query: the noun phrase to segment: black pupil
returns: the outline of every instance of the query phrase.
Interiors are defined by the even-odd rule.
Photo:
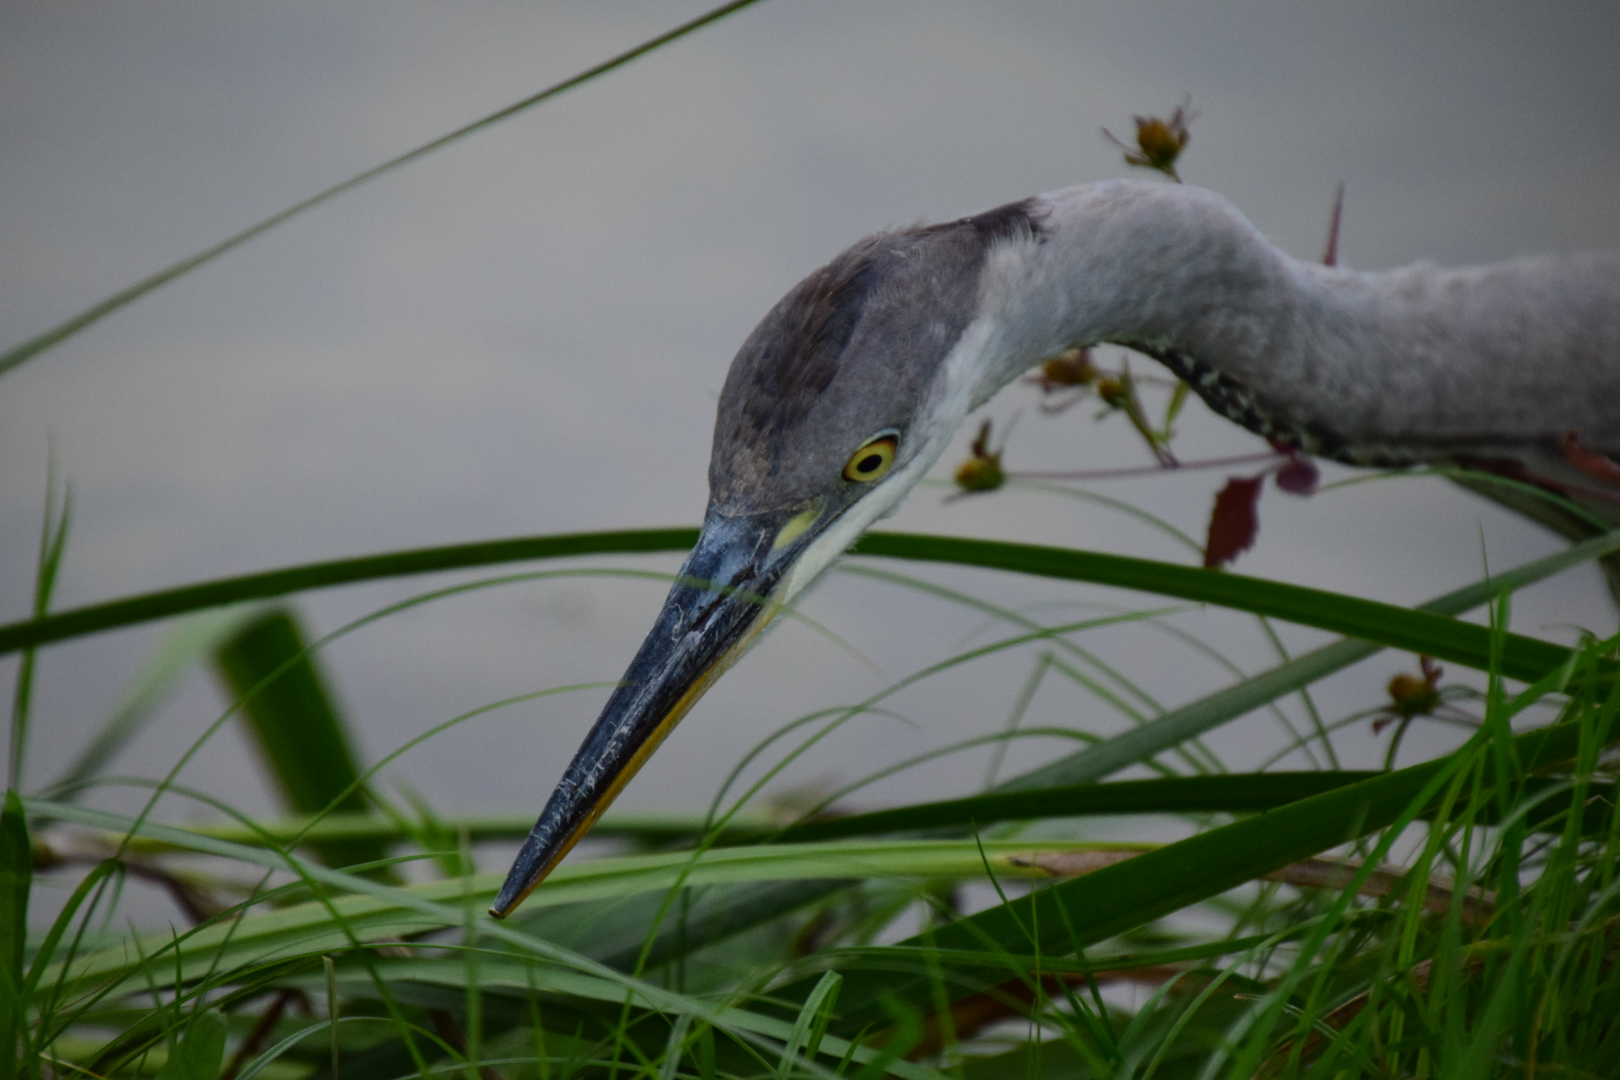
[[[856,464],[856,471],[862,473],[866,473],[874,471],[880,467],[883,461],[882,454],[874,452],[863,458]]]

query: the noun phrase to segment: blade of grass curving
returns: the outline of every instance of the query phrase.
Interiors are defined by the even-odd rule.
[[[90,874],[81,880],[46,934],[23,982],[20,1000],[31,1001],[45,969],[54,959],[63,937],[84,903],[106,878],[117,872],[119,867],[116,861],[108,859],[97,864]]]
[[[805,812],[804,817],[814,819],[850,795],[886,778],[925,763],[984,746],[1001,745],[1020,739],[1039,738],[1071,742],[1093,743],[1096,737],[1065,727],[1024,727],[1011,732],[1003,731],[957,740],[919,753],[869,772],[856,779],[835,789],[823,796]]]
[[[932,942],[945,949],[986,949],[987,942],[1009,952],[1068,953],[1122,933],[1394,822],[1450,763],[1442,759],[1331,790],[1264,814],[1215,829],[967,918],[932,932]],[[926,1003],[926,979],[911,973],[847,972],[839,1033],[884,1020],[883,1003],[908,1002],[920,1006]],[[1580,733],[1576,725],[1561,725],[1516,736],[1514,743],[1527,767],[1540,767],[1570,759],[1578,750]],[[771,998],[794,1010],[812,988],[803,981],[775,991]],[[971,985],[985,973],[955,967],[954,978]],[[900,944],[917,949],[928,944],[920,937]]]
[[[0,375],[55,345],[163,285],[178,278],[287,221],[358,186],[625,65],[642,56],[755,3],[758,0],[733,0],[530,96],[370,168],[289,207],[106,298],[55,327],[0,354]]]
[[[28,901],[32,879],[32,854],[24,807],[14,789],[8,789],[0,816],[0,1080],[10,1080],[32,1072],[33,1047],[28,1044],[26,1012],[30,996],[26,993],[25,964]]]
[[[1035,629],[1044,624],[1020,612],[982,599],[967,593],[915,577],[879,568],[856,564],[840,566],[839,573],[876,580],[936,597],[1026,629]],[[1162,706],[1142,687],[1088,650],[1073,642],[1060,638],[1053,641],[1054,648],[1070,654],[1098,672],[1126,693],[1156,712],[1162,712]],[[1135,718],[1140,720],[1140,715],[1116,697],[1108,702]]]
[[[1161,718],[1002,783],[997,790],[1055,787],[1098,780],[1153,756],[1167,748],[1263,706],[1377,653],[1384,646],[1354,638],[1336,642],[1169,712]],[[1619,530],[1464,587],[1425,603],[1418,609],[1441,615],[1458,615],[1487,602],[1504,591],[1521,588],[1579,564],[1620,549]]]
[[[683,528],[564,534],[460,544],[308,564],[161,590],[0,627],[0,656],[26,648],[190,612],[342,584],[523,561],[583,555],[684,551],[696,543],[697,529]]]
[[[1302,687],[1299,692],[1300,701],[1311,721],[1317,739],[1323,748],[1328,768],[1338,770],[1342,767],[1328,730],[1308,687]],[[1268,618],[1260,616],[1257,620],[1265,636],[1282,662],[1286,663],[1293,658]],[[1306,740],[1301,739],[1291,723],[1286,725],[1295,742],[1303,749],[1313,767],[1320,767]]]
[[[1378,652],[1382,646],[1347,638],[1172,710],[1159,718],[1003,782],[997,791],[1062,786],[1095,781],[1147,760],[1180,743],[1248,713]]]
[[[1142,814],[1263,813],[1332,789],[1384,775],[1376,771],[1303,771],[1183,777],[1107,783],[1088,783],[1048,789],[1024,789],[799,823],[782,830],[774,839],[786,843],[819,843],[835,839],[1050,818]],[[1607,818],[1605,807],[1617,795],[1614,783],[1593,780],[1588,785],[1597,803],[1585,804],[1585,812],[1567,820],[1563,810],[1532,808],[1525,819],[1527,828],[1538,831],[1572,828],[1585,838],[1599,834]],[[1526,797],[1562,787],[1562,782],[1525,780]],[[1482,823],[1496,823],[1495,814],[1482,814]]]
[[[71,490],[65,490],[59,512],[56,507],[56,485],[53,465],[48,469],[46,498],[37,557],[31,616],[36,620],[45,617],[56,582],[65,548],[71,516]],[[25,762],[36,657],[35,649],[25,649],[17,671],[9,733],[8,788],[21,789]]]
[[[823,973],[802,1007],[787,1041],[784,1045],[777,1069],[777,1076],[785,1078],[791,1075],[791,1071],[802,1051],[806,1060],[813,1060],[819,1051],[821,1040],[836,1004],[842,978],[834,970]]]
[[[174,1052],[156,1076],[156,1080],[216,1080],[223,1064],[227,1030],[226,1020],[217,1012],[209,1010],[196,1014],[190,1021]]]
[[[1201,637],[1167,620],[1149,624],[1156,630],[1182,642],[1238,680],[1247,679],[1249,673]],[[1299,737],[1292,720],[1282,708],[1274,702],[1268,705],[1268,709],[1277,720],[1280,726],[1297,742]],[[1283,661],[1291,660],[1292,656],[1284,656]],[[1313,762],[1311,767],[1319,767]]]
[[[598,570],[579,570],[507,575],[451,585],[386,605],[343,626],[312,645],[310,649],[316,649],[398,612],[412,609],[428,603],[512,582],[581,575],[585,576],[598,575],[629,577],[660,577],[646,572]],[[238,706],[233,704],[211,724],[180,756],[163,780],[153,787],[153,793],[139,815],[142,820],[153,811],[159,799],[206,742],[236,713]],[[413,740],[374,766],[372,771],[381,768],[395,757],[424,740],[467,719],[521,700],[548,695],[559,690],[537,692],[484,706],[438,726]],[[140,830],[124,830],[128,838]]]
[[[1006,720],[1002,724],[1001,732],[1006,738],[994,744],[981,784],[981,789],[988,789],[994,786],[1005,762],[1006,753],[1012,744],[1012,736],[1019,731],[1030,707],[1041,687],[1046,675],[1053,669],[1053,654],[1045,651],[1036,660],[1015,695]]]
[[[256,821],[252,826],[228,823],[188,825],[196,833],[238,844],[278,847],[298,842],[360,841],[398,843],[413,839],[410,824],[372,813],[302,816]],[[705,815],[692,812],[610,811],[593,827],[592,836],[621,838],[648,844],[665,844],[701,835],[705,830]],[[466,834],[473,843],[522,839],[533,827],[533,814],[454,817],[441,818],[437,824],[450,835]],[[731,843],[762,838],[776,832],[779,826],[769,814],[743,814],[727,823],[722,839]],[[173,850],[167,845],[139,837],[127,846],[128,851],[145,853]],[[611,687],[613,683],[589,684]]]
[[[1134,518],[1165,535],[1190,551],[1202,560],[1205,548],[1196,539],[1164,519],[1150,513],[1131,503],[1082,488],[1069,487],[1061,484],[1025,479],[1013,479],[1008,486],[1009,490],[1024,490],[1077,499],[1104,506]]]
[[[649,907],[647,919],[614,950],[591,954],[612,968],[629,971],[639,963],[646,970],[654,970],[713,945],[803,909],[860,884],[860,880],[837,878],[737,885],[708,890],[678,917],[678,921],[661,927],[649,943],[644,932],[656,911]]]
[[[1262,947],[1271,947],[1303,936],[1312,930],[1318,920],[1312,919],[1272,932],[1178,947],[1149,947],[1104,955],[1088,953],[1081,957],[1039,956],[1031,954],[996,953],[1005,973],[1031,973],[1038,967],[1047,974],[1083,974],[1166,966],[1252,952]],[[914,972],[924,972],[929,965],[942,963],[970,967],[985,965],[987,957],[986,949],[960,950],[935,946],[886,945],[835,948],[814,959],[820,964],[837,963],[842,972],[865,968]]]
[[[197,662],[214,651],[228,638],[237,633],[249,613],[241,611],[204,612],[185,620],[172,631],[139,673],[105,724],[80,754],[46,790],[67,801],[77,796],[148,722],[181,677]]]
[[[1491,668],[1493,648],[1491,630],[1422,610],[1414,610],[1350,596],[1229,573],[1119,556],[1042,546],[909,534],[867,534],[853,549],[856,553],[1001,569],[1030,575],[1122,587],[1262,614],[1444,659],[1483,670]],[[1542,641],[1507,633],[1501,645],[1499,672],[1504,676],[1531,682],[1567,661],[1570,650]]]
[[[594,554],[644,553],[688,550],[695,542],[698,530],[688,528],[549,535],[422,549],[309,564],[163,590],[0,626],[0,654],[202,609],[348,583],[501,563]],[[1028,573],[1042,572],[1047,553],[1075,556],[1051,576],[1175,595],[1179,585],[1197,584],[1185,598],[1256,610],[1240,601],[1250,583],[1291,598],[1304,609],[1334,595],[1230,574],[1120,557],[994,542],[869,533],[852,548],[853,553],[1015,570]],[[1453,615],[1480,605],[1502,592],[1517,588],[1620,549],[1620,529],[1457,591],[1419,609]],[[1374,620],[1406,609],[1359,600],[1358,615]],[[1172,573],[1163,583],[1154,581],[1155,567]]]
[[[1043,625],[1023,613],[994,604],[972,595],[911,576],[869,566],[849,565],[841,568],[842,573],[874,579],[934,596],[1005,621],[1031,629]],[[1141,686],[1079,644],[1063,638],[1053,638],[1054,648],[1072,655],[1159,716],[1165,713],[1163,706]],[[1090,676],[1053,658],[1048,660],[1033,679],[1037,682],[1047,669],[1054,669],[1075,681],[1136,724],[1143,724],[1148,719],[1118,695]],[[1221,662],[1226,660],[1219,653],[1165,620],[1151,620],[1152,625],[1194,645]],[[1208,768],[1189,751],[1183,751],[1184,760],[1199,772]],[[1003,743],[987,768],[987,776],[993,777],[999,770]],[[1213,759],[1212,754],[1195,742],[1194,746]],[[1026,686],[1031,693],[1034,686]]]
[[[1049,641],[1059,636],[1162,615],[1167,608],[1137,612],[1123,612],[1058,626],[1046,627],[973,648],[924,667],[850,706],[819,710],[793,720],[764,737],[738,761],[711,801],[711,811],[721,823],[745,806],[770,782],[793,762],[855,717],[880,711],[880,703],[907,688],[950,669],[1032,643]],[[719,812],[733,784],[753,760],[776,741],[818,720],[823,723],[775,763],[740,796],[723,815]],[[1064,732],[1065,737],[1086,738],[1082,733]]]
[[[785,829],[775,838],[782,843],[811,843],[849,837],[956,826],[985,825],[1010,820],[1126,814],[1211,812],[1260,813],[1336,788],[1370,779],[1379,773],[1310,771],[1187,777],[1118,782],[1106,784],[1088,783],[1055,788],[1016,790],[795,824]]]
[[[275,608],[254,619],[220,647],[213,659],[233,699],[241,702],[240,714],[285,806],[291,811],[314,815],[334,805],[335,811],[354,814],[366,811],[367,803],[349,732],[307,645],[305,636],[289,611]],[[345,866],[386,860],[388,847],[379,840],[328,840],[311,845],[326,865]]]

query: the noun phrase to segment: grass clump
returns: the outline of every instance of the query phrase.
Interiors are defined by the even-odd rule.
[[[1060,578],[1108,578],[1367,634],[1486,672],[1476,727],[1451,754],[1396,770],[1226,773],[1188,741],[1365,657],[1378,646],[1348,638],[1104,739],[1078,732],[1080,750],[973,797],[790,824],[748,808],[764,780],[709,819],[626,817],[604,823],[628,853],[564,866],[505,924],[482,915],[499,881],[477,870],[474,843],[521,835],[526,818],[459,821],[389,805],[353,758],[344,718],[317,671],[319,653],[286,610],[251,616],[197,640],[223,673],[250,729],[292,817],[194,829],[87,808],[76,801],[97,768],[8,799],[0,840],[7,990],[0,1024],[17,1048],[8,1076],[328,1077],[818,1076],[1113,1077],[1613,1075],[1620,1049],[1613,745],[1620,702],[1614,639],[1566,649],[1440,615],[1493,599],[1501,616],[1509,589],[1620,546],[1608,536],[1410,611],[1271,582],[1252,590],[1231,574],[1044,549],[919,537],[872,536],[865,546],[886,556],[996,566]],[[928,667],[896,688],[996,653],[1039,648],[1086,663],[1075,636],[1165,611],[1157,608],[1056,626],[1004,611],[1011,635]],[[1123,813],[1175,815],[1197,826],[1185,840],[1158,844],[1087,840],[1086,818]],[[193,925],[157,932],[122,928],[117,914],[131,880],[166,888]],[[769,776],[888,692],[848,708],[818,711],[765,742]],[[26,908],[36,878],[67,887],[68,898],[51,927],[27,933]],[[55,632],[47,617],[4,629],[16,640]],[[1108,780],[1144,764],[1158,779]],[[12,739],[25,742],[25,702]]]

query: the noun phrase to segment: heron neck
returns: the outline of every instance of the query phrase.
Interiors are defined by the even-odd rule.
[[[1109,342],[1135,346],[1176,368],[1217,409],[1257,430],[1267,427],[1309,449],[1367,463],[1451,456],[1558,439],[1573,430],[1592,448],[1620,449],[1620,255],[1521,260],[1456,271],[1421,264],[1373,275],[1301,263],[1282,253],[1220,196],[1199,189],[1149,182],[1115,182],[1068,189],[1042,197],[1045,230],[1040,241],[1010,243],[991,254],[981,300],[1000,326],[1001,382],[1063,348]]]

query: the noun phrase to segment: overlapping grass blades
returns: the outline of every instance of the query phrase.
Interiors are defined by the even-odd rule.
[[[1137,846],[1066,842],[995,842],[912,840],[718,848],[699,856],[683,852],[595,860],[563,867],[534,893],[526,911],[570,903],[598,902],[646,892],[661,892],[677,884],[688,887],[743,882],[813,880],[831,876],[860,880],[978,878],[988,867],[1006,877],[1045,878],[1045,871],[1025,865],[1030,854],[1125,849]],[[164,986],[209,972],[228,973],[346,945],[353,935],[371,939],[460,925],[460,909],[450,923],[438,922],[424,905],[471,905],[482,912],[500,883],[498,874],[485,874],[386,891],[376,890],[304,903],[200,927],[177,941],[167,932],[156,932],[131,951],[127,942],[78,961],[70,970],[50,973],[68,989],[99,984],[110,977],[135,979],[140,985]],[[321,882],[330,878],[281,854],[224,843],[177,829],[80,808],[30,800],[31,812],[103,828],[122,826],[177,846],[271,869],[298,868]],[[174,956],[178,949],[191,959]]]
[[[482,898],[471,881],[451,880],[430,888],[404,889],[298,860],[286,854],[232,845],[175,829],[74,806],[29,801],[30,812],[103,827],[121,824],[181,846],[272,870],[289,868],[324,897],[309,906],[247,917],[236,911],[190,933],[154,935],[147,943],[126,943],[63,968],[45,968],[43,981],[88,1009],[111,994],[172,988],[183,1002],[225,984],[235,987],[227,1002],[257,993],[315,965],[333,949],[366,952],[362,939],[376,935],[397,943],[395,934],[465,926],[470,912],[482,912],[497,883],[491,877]],[[527,970],[528,986],[579,996],[595,1002],[629,1001],[660,1014],[692,1016],[745,1042],[789,1036],[792,1026],[755,1012],[724,1007],[664,989],[500,924],[479,924],[476,932],[512,956],[547,966]],[[609,894],[623,887],[623,876],[642,877],[659,869],[636,865],[607,872],[622,879],[604,889],[587,885],[586,893]],[[835,1039],[836,1046],[863,1061],[875,1055]],[[380,904],[388,923],[375,921],[367,907]],[[916,1077],[929,1072],[901,1067],[896,1072]]]
[[[1595,847],[1613,843],[1612,781],[1594,772],[1616,705],[1611,643],[1569,650],[1444,617],[1620,545],[1610,536],[1438,599],[1424,613],[1201,570],[1021,545],[879,536],[867,553],[983,566],[1159,591],[1359,633],[1482,666],[1494,679],[1486,727],[1456,755],[1392,773],[1180,777],[1101,785],[1094,783],[1371,654],[1378,643],[1341,641],[1172,711],[974,798],[801,824],[773,837],[758,818],[730,821],[701,847],[569,864],[535,894],[523,921],[503,927],[481,917],[494,877],[455,877],[404,888],[298,859],[283,845],[362,841],[368,855],[424,842],[405,822],[353,814],[269,824],[252,845],[49,800],[28,801],[31,816],[140,837],[122,849],[141,858],[181,849],[281,875],[275,888],[189,932],[102,939],[66,925],[30,957],[49,999],[31,1018],[42,1041],[87,1027],[120,1031],[113,1043],[79,1060],[102,1075],[161,1058],[183,1018],[234,1015],[229,1042],[248,1069],[328,1070],[331,1041],[349,1078],[417,1073],[433,1063],[589,1074],[621,1067],[663,1077],[851,1074],[940,1075],[905,1055],[960,1055],[983,1015],[1033,1014],[1062,1034],[1050,1060],[1077,1075],[1177,1075],[1185,1068],[1298,1068],[1361,1043],[1311,1032],[1389,1023],[1390,996],[1378,987],[1424,959],[1430,942],[1505,929],[1512,963],[1554,985],[1524,913],[1477,928],[1473,911],[1510,909],[1508,883],[1550,847],[1571,851],[1559,872],[1591,879]],[[18,648],[150,613],[229,603],[281,589],[549,555],[661,549],[689,533],[622,533],[415,552],[210,584],[6,628]],[[1336,881],[1293,927],[1276,923],[1285,901],[1235,902],[1222,895],[1290,863],[1360,837],[1366,848],[1354,874],[1397,880],[1376,865],[1405,826],[1422,818],[1434,837],[1476,836],[1421,855],[1408,893],[1377,903]],[[1049,883],[1051,856],[1100,846],[971,836],[994,823],[1126,812],[1227,814],[1238,819],[1083,877]],[[251,1046],[247,1020],[266,994],[322,997],[330,986],[343,1015],[328,1019],[278,1017],[274,1040]],[[1520,1003],[1456,981],[1462,1005],[1444,1023],[1500,1044]],[[1230,939],[1155,940],[1160,919],[1199,904],[1235,913]],[[1127,971],[1171,970],[1145,1005],[1123,1017],[1085,984]],[[232,681],[249,704],[274,672],[306,667],[318,684],[314,657],[297,634]],[[1613,892],[1569,890],[1553,914],[1602,942]],[[950,917],[947,882],[1035,888],[968,917]],[[871,937],[928,897],[946,905],[940,926],[893,946]],[[1426,879],[1447,858],[1455,862],[1457,918],[1434,929]],[[1548,695],[1564,704],[1565,723],[1511,737],[1506,723]],[[1035,1043],[1003,1057],[977,1055],[965,1067],[977,1079],[1025,1074]],[[1608,992],[1612,973],[1565,952],[1558,961],[1585,979],[1575,1013]],[[665,844],[699,832],[685,819],[619,833]],[[1478,868],[1485,836],[1517,849],[1510,871]],[[1366,973],[1394,919],[1407,951]],[[156,992],[175,1002],[169,1013],[141,1013],[131,1001]],[[1447,1060],[1474,1063],[1472,1043],[1451,1034]],[[942,829],[966,835],[831,840]],[[571,918],[577,928],[568,949],[547,939]],[[1500,685],[1507,675],[1536,683],[1513,698]],[[1358,992],[1368,1019],[1340,1022]],[[317,713],[341,733],[341,717],[325,698]],[[1516,893],[1536,902],[1547,869]],[[327,783],[313,799],[330,811],[338,789]],[[816,928],[827,919],[844,929],[822,944]],[[1574,768],[1534,777],[1536,768],[1575,759]],[[1610,1045],[1600,1022],[1582,1047]],[[339,779],[346,791],[359,779],[352,763]],[[610,909],[623,915],[610,935],[603,920]],[[1007,640],[1041,641],[1045,628]],[[113,870],[82,888],[90,897]]]
[[[290,613],[279,609],[264,612],[220,646],[215,656],[216,667],[240,706],[241,713],[286,809],[311,815],[332,812],[360,813],[366,809],[365,793],[347,725],[334,705],[325,680],[308,654],[305,636]],[[372,839],[316,840],[311,845],[327,865],[342,866],[380,862],[388,856],[384,845]]]
[[[1537,789],[1529,801],[1563,802],[1568,842],[1580,844],[1588,802],[1587,771],[1615,733],[1613,694],[1584,718],[1501,741],[1488,729],[1448,758],[1359,781],[1161,848],[1119,865],[1016,899],[891,947],[867,951],[843,965],[836,950],[814,961],[842,969],[842,993],[825,1029],[844,1040],[1038,974],[1090,970],[1060,960],[1344,840],[1412,822],[1426,811],[1457,817],[1457,792],[1470,790],[1474,808],[1495,805],[1493,761],[1506,757],[1515,764],[1505,782],[1515,785],[1547,766],[1574,761],[1573,779]],[[209,984],[302,985],[315,976],[297,974],[320,954],[336,948],[352,956],[357,940],[461,926],[465,909],[479,910],[497,880],[454,880],[412,889],[390,888],[306,865],[302,873],[352,894],[199,930],[176,941],[161,935],[132,951],[126,947],[81,961],[63,989],[107,988],[114,977],[196,993]],[[538,905],[711,882],[823,877],[840,872],[862,879],[1043,876],[1029,856],[1075,845],[913,842],[879,844],[783,845],[607,860],[566,869],[534,895]],[[404,1000],[446,1004],[441,992],[471,988],[508,1003],[537,995],[582,1030],[613,1031],[612,1003],[625,1000],[626,983],[499,926],[474,932],[489,953],[471,977],[460,959],[373,960],[370,971],[346,965],[345,988],[363,999],[378,975]],[[727,1030],[794,1042],[806,1009],[793,1006],[824,984],[818,975],[771,992],[751,1009],[725,1011]],[[657,1045],[672,1016],[703,1014],[690,1003],[632,989],[638,1046]],[[280,854],[243,849],[146,823],[140,830],[174,843],[267,866],[290,865]],[[109,827],[119,820],[77,807],[37,805],[31,811]],[[1531,809],[1522,795],[1508,800],[1521,817]],[[1374,850],[1365,871],[1387,850],[1391,833]],[[1605,831],[1612,847],[1615,822],[1609,806]],[[825,1045],[842,1054],[851,1045],[836,1038]],[[595,1002],[588,1026],[576,1009]],[[1258,944],[1250,941],[1223,946],[1234,951]]]
[[[1067,956],[1262,876],[1289,864],[1387,827],[1403,816],[1414,821],[1439,796],[1444,784],[1476,747],[1471,745],[1452,757],[1339,787],[1257,816],[1238,821],[968,918],[902,944],[903,948],[980,951],[991,961],[998,953]],[[990,963],[983,971],[964,967],[935,973],[909,972],[850,974],[843,995],[849,1026],[874,1022],[882,1002],[906,1001],[922,1008],[933,993],[932,981],[942,978],[976,989],[1014,975]],[[1513,752],[1527,772],[1573,759],[1580,746],[1581,728],[1563,725],[1522,735],[1513,740]],[[775,993],[788,1002],[800,999],[804,991],[790,986]]]

